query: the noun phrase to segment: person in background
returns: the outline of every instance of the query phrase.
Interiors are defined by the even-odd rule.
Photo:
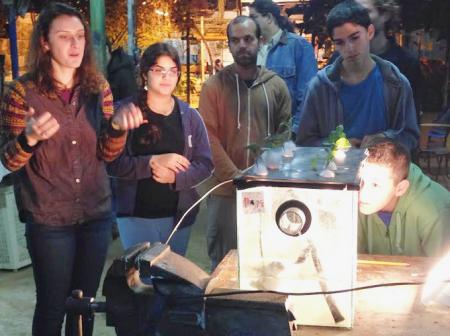
[[[118,177],[116,194],[117,198],[118,227],[122,244],[125,249],[142,242],[166,242],[176,223],[187,209],[198,199],[195,187],[212,174],[213,166],[208,138],[205,126],[198,112],[187,104],[175,97],[173,93],[179,80],[181,65],[177,51],[166,43],[157,43],[148,47],[142,55],[140,66],[140,74],[143,84],[134,100],[134,106],[142,112],[147,122],[129,134],[126,149],[118,159],[108,165],[108,170],[112,176]],[[194,223],[197,211],[193,211],[184,221],[169,244],[173,251],[181,255],[185,254],[190,234],[190,226]]]
[[[221,59],[217,58],[214,62],[214,69],[215,73],[216,73],[223,69],[224,67]]]
[[[261,28],[262,38],[263,43],[259,50],[257,64],[264,66],[278,74],[285,82],[288,87],[290,93],[292,106],[292,124],[293,140],[298,131],[299,121],[301,111],[301,107],[304,97],[307,83],[317,74],[317,63],[314,55],[314,51],[311,44],[302,37],[294,33],[291,25],[286,18],[280,14],[280,10],[277,4],[270,0],[255,0],[250,6],[250,16],[257,21]]]
[[[107,58],[107,66],[106,71],[107,79],[112,91],[114,102],[120,101],[126,98],[135,96],[138,91],[136,76],[137,75],[136,68],[133,57],[125,53],[122,47],[118,47],[113,51],[111,43],[107,38],[106,44]],[[119,235],[117,224],[117,217],[116,210],[117,206],[116,197],[117,199],[116,190],[116,182],[115,178],[110,178],[112,194],[112,206],[113,214],[112,235],[113,239],[117,238]]]
[[[371,21],[375,29],[375,33],[370,44],[370,51],[381,58],[389,61],[398,67],[400,71],[409,81],[412,89],[418,123],[420,122],[422,93],[422,86],[421,84],[423,79],[418,58],[405,48],[400,46],[395,40],[394,36],[390,35],[396,28],[399,17],[400,6],[396,0],[357,0],[355,1],[368,10]],[[327,64],[331,64],[340,54],[335,52]]]
[[[378,137],[384,137],[396,139],[402,143],[411,151],[416,148],[419,137],[419,131],[417,123],[412,91],[408,81],[393,64],[369,53],[370,44],[375,32],[367,10],[353,0],[347,0],[340,3],[331,10],[327,18],[327,29],[335,44],[336,49],[340,54],[339,58],[332,64],[319,71],[316,77],[309,83],[302,110],[299,132],[296,143],[300,145],[322,145],[330,133],[339,125],[343,125],[347,137],[354,147],[363,147],[372,139]]]
[[[378,139],[367,148],[368,155],[361,165],[360,172],[361,184],[359,194],[358,249],[360,253],[391,255],[426,256],[438,256],[450,247],[450,193],[439,184],[433,181],[427,176],[414,164],[410,162],[409,151],[400,143],[387,139]]]
[[[85,296],[95,296],[102,272],[111,235],[111,193],[104,162],[111,161],[121,153],[125,143],[127,130],[139,126],[143,121],[141,113],[135,109],[122,108],[113,114],[113,103],[111,91],[107,82],[97,70],[93,58],[89,27],[78,10],[66,4],[52,2],[42,10],[36,23],[31,38],[29,60],[29,72],[13,82],[1,106],[0,129],[0,158],[4,166],[14,173],[14,182],[20,219],[26,223],[26,233],[27,247],[31,257],[36,290],[36,304],[31,335],[46,336],[60,335],[65,312],[65,301],[73,289],[81,289]],[[83,335],[92,335],[93,325],[93,315],[83,316]],[[74,335],[75,321],[71,318],[66,318],[66,335]]]
[[[119,101],[131,96],[135,96],[138,90],[136,78],[136,67],[134,63],[133,57],[126,54],[122,47],[119,47],[113,50],[110,42],[107,39],[107,57],[108,61],[107,66],[107,79],[112,91],[114,101]]]
[[[291,101],[288,89],[284,81],[273,72],[256,64],[260,35],[259,25],[254,19],[244,16],[239,16],[230,22],[227,28],[228,46],[235,62],[209,78],[204,84],[200,96],[199,110],[204,120],[208,131],[215,167],[214,174],[207,184],[211,187],[235,177],[254,163],[255,158],[251,156],[248,145],[262,142],[264,138],[284,130],[281,124],[289,122],[291,111]],[[207,199],[208,222],[207,235],[208,252],[214,269],[230,249],[235,249],[237,245],[236,208],[236,195],[232,183],[216,189]]]

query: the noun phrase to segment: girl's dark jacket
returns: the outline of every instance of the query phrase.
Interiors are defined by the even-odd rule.
[[[179,197],[177,211],[175,215],[175,222],[177,222],[183,214],[198,198],[196,187],[213,173],[213,165],[209,141],[204,123],[199,113],[185,102],[175,98],[180,110],[185,145],[183,154],[190,162],[190,166],[185,172],[181,172],[176,175],[176,180],[173,186],[174,190],[179,191]],[[152,155],[143,155],[135,156],[131,149],[131,140],[134,132],[130,132],[124,152],[114,161],[108,165],[108,171],[111,176],[118,177],[116,184],[116,194],[117,212],[118,216],[133,216],[137,185],[140,179],[150,178],[152,174],[149,163]],[[184,220],[181,227],[183,227],[193,224],[198,211],[198,207],[188,215]]]

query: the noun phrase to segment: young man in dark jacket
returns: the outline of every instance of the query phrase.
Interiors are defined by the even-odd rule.
[[[397,44],[394,37],[388,35],[396,28],[400,7],[396,0],[357,0],[355,1],[368,10],[372,23],[375,28],[375,34],[370,44],[370,51],[381,58],[387,60],[396,65],[402,74],[409,80],[413,93],[413,97],[417,114],[418,122],[420,114],[422,97],[421,90],[422,92],[421,83],[423,79],[418,58],[413,55],[409,50]],[[330,64],[336,60],[339,54],[335,53],[328,63]]]
[[[339,4],[332,9],[327,19],[327,29],[334,42],[340,57],[332,64],[320,71],[316,77],[310,80],[303,105],[297,142],[298,145],[321,145],[329,134],[338,124],[343,124],[345,132],[353,146],[357,147],[364,146],[372,139],[378,137],[384,137],[396,139],[407,147],[411,151],[417,146],[419,135],[412,91],[408,81],[393,64],[369,53],[371,41],[375,32],[367,10],[353,0],[348,0]]]

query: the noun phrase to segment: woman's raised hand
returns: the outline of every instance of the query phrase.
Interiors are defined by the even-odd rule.
[[[26,125],[25,130],[25,135],[28,145],[32,147],[36,145],[39,141],[46,140],[50,138],[59,130],[60,126],[57,120],[48,112],[43,113],[43,114],[36,118],[34,116],[35,111],[31,106],[25,118]]]
[[[189,160],[183,156],[175,153],[168,153],[166,154],[153,155],[150,161],[150,166],[153,170],[159,167],[163,167],[169,169],[175,173],[179,173],[180,172],[185,171],[189,168],[190,164]]]
[[[112,127],[117,130],[121,130],[124,131],[133,129],[137,128],[142,124],[147,123],[147,121],[143,119],[143,115],[139,107],[132,103],[128,103],[120,106],[113,116],[111,122]]]

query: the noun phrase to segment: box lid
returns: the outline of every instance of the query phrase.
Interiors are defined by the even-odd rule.
[[[235,178],[234,182],[238,189],[244,189],[259,186],[279,186],[309,188],[339,189],[359,190],[359,183],[358,170],[361,162],[365,157],[364,150],[356,149],[351,148],[340,153],[340,157],[334,159],[335,166],[333,171],[332,177],[324,177],[321,173],[326,169],[328,153],[331,149],[324,147],[297,147],[294,151],[291,157],[286,156],[282,148],[266,150],[256,164],[247,169],[241,176]]]

